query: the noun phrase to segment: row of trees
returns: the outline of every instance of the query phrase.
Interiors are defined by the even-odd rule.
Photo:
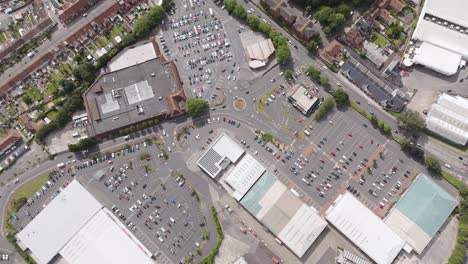
[[[257,16],[253,15],[248,15],[244,7],[235,0],[224,0],[224,4],[227,10],[240,20],[246,22],[253,31],[262,32],[271,39],[275,48],[275,53],[278,64],[284,64],[289,59],[290,55],[290,51],[287,43],[287,39],[283,36],[276,30],[272,29],[270,25],[260,20]]]
[[[321,76],[321,71],[317,68],[313,66],[309,66],[306,70],[306,71],[308,74],[308,76],[321,85],[326,89],[329,90],[331,89],[331,86],[327,77],[323,76]]]
[[[152,119],[138,123],[135,125],[129,126],[125,128],[119,130],[118,134],[120,135],[118,136],[122,136],[134,133],[141,130],[152,127],[153,126],[158,125],[160,121],[157,119]]]
[[[317,112],[314,118],[317,121],[319,121],[326,117],[333,109],[335,106],[335,102],[333,98],[331,97],[327,97],[317,111]]]

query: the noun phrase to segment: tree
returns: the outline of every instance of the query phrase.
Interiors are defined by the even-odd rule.
[[[334,13],[336,14],[332,14],[328,19],[329,26],[332,32],[339,28],[345,21],[345,17],[344,15],[339,13]],[[330,33],[329,31],[328,33]]]
[[[260,20],[257,16],[251,15],[247,17],[247,23],[252,30],[257,31],[259,28]]]
[[[285,71],[284,74],[285,78],[289,79],[293,77],[293,71],[289,69]]]
[[[22,97],[22,101],[28,105],[32,104],[32,100],[28,94],[26,94]]]
[[[237,5],[237,1],[235,0],[224,0],[223,2],[226,8],[229,12],[233,12]]]
[[[344,3],[341,4],[336,7],[336,12],[344,15],[347,16],[349,15],[352,9],[353,8],[349,5]]]
[[[162,5],[161,4],[162,8],[166,11],[164,12],[169,12],[174,6],[175,5],[173,1],[171,0],[163,0]]]
[[[160,6],[155,6],[151,8],[147,15],[148,18],[152,21],[152,25],[151,26],[153,27],[161,22],[165,15],[165,11],[166,12],[164,8]],[[168,10],[172,9],[172,5],[171,8]],[[163,2],[164,4],[164,1]]]
[[[289,48],[286,46],[279,46],[281,47],[277,47],[275,54],[276,54],[277,63],[279,64],[283,64],[289,59],[290,53]]]
[[[314,17],[321,23],[325,23],[329,20],[330,16],[334,14],[335,12],[336,11],[332,8],[327,6],[322,6],[316,13],[315,11]]]
[[[70,95],[76,87],[75,83],[72,81],[67,79],[63,79],[59,81],[59,84],[63,89],[65,95]]]
[[[432,157],[425,157],[424,159],[424,163],[428,168],[429,171],[436,173],[440,173],[441,171],[441,166],[438,160]]]
[[[271,26],[268,24],[264,22],[260,22],[259,26],[258,27],[259,31],[267,35],[269,35],[271,30]]]
[[[317,111],[317,112],[314,118],[316,121],[320,121],[322,119],[334,108],[335,104],[334,99],[331,97],[327,97]]]
[[[246,11],[243,6],[244,5],[239,4],[238,3],[234,9],[234,12],[233,12],[235,16],[242,20],[246,20],[248,15]]]
[[[330,86],[329,81],[327,77],[323,76],[321,76],[319,80],[319,82],[324,88],[329,89],[331,88],[331,84]]]
[[[305,46],[309,51],[314,52],[319,48],[321,47],[323,43],[320,34],[317,32],[315,32],[312,37],[305,45]]]
[[[375,127],[379,126],[378,125],[378,124],[379,121],[375,115],[371,115],[370,120],[371,124]]]
[[[384,125],[385,125],[383,121],[381,120],[379,120],[377,126],[378,124],[378,128],[382,131],[383,131]]]
[[[404,30],[404,29],[400,24],[399,22],[395,22],[390,25],[390,26],[385,32],[387,36],[393,39],[399,39],[401,35],[401,34]]]
[[[321,80],[320,79],[321,71],[317,68],[313,66],[309,66],[307,69],[308,74],[309,72],[309,77],[317,81]]]
[[[349,105],[349,97],[347,93],[342,89],[337,89],[334,93],[333,95],[335,99],[336,105],[339,107]]]
[[[137,39],[142,39],[147,37],[150,33],[153,28],[153,24],[154,25],[151,19],[147,16],[144,16],[136,20],[133,30],[134,34]]]
[[[399,115],[398,115],[397,119],[400,123],[402,127],[412,132],[418,132],[422,131],[425,127],[425,122],[423,118],[416,112],[411,110],[406,110]]]
[[[385,124],[383,129],[383,133],[386,135],[390,135],[391,133],[392,127],[389,125]]]
[[[193,117],[200,115],[204,111],[208,108],[208,102],[202,99],[196,98],[190,98],[186,100],[185,109],[187,113],[187,114]]]
[[[411,140],[408,138],[405,137],[401,139],[399,143],[400,143],[401,147],[401,149],[406,149],[409,145],[410,147]]]
[[[79,65],[73,69],[73,75],[76,79],[76,80],[80,82],[84,81],[90,83],[91,83],[95,80],[96,69],[92,63],[84,63]]]

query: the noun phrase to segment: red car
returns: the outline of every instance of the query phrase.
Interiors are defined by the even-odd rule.
[[[331,152],[331,155],[335,157],[336,157],[336,154],[333,152]]]

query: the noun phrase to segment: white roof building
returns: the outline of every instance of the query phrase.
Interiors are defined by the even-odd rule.
[[[228,176],[224,180],[234,191],[231,195],[239,202],[243,197],[255,183],[266,170],[254,157],[247,153],[240,161]]]
[[[458,96],[453,96],[446,94],[442,94],[438,99],[436,103],[432,105],[431,109],[426,119],[426,127],[431,131],[457,144],[464,145],[468,144],[468,99]]]
[[[136,263],[149,264],[154,263],[151,259],[152,255],[115,216],[101,205],[78,181],[74,180],[41,211],[22,231],[17,234],[18,244],[23,250],[29,249],[33,258],[40,264],[47,264],[59,254],[66,263],[75,264],[99,263],[104,264],[119,264]]]
[[[406,243],[396,234],[376,215],[371,211],[355,197],[351,193],[347,192],[341,195],[335,200],[333,205],[325,212],[326,219],[366,254],[378,264],[391,264]]]
[[[244,152],[243,148],[233,141],[230,137],[223,133],[213,142],[209,149],[205,151],[201,158],[197,161],[197,165],[206,173],[211,177],[214,178],[219,175],[219,173],[232,163],[236,163],[239,158],[241,157]]]
[[[421,51],[427,54],[421,54],[417,62],[446,75],[450,75],[454,74],[454,68],[459,66],[461,60],[455,61],[456,54],[460,55],[463,59],[468,59],[468,20],[466,14],[466,10],[468,10],[468,2],[464,0],[450,0],[446,1],[434,0],[426,0],[417,25],[412,38],[419,41],[433,45],[446,50],[445,52],[431,48],[425,48]],[[441,66],[437,66],[437,64],[446,65],[451,64],[446,70]],[[452,54],[446,57],[444,55],[451,53]],[[429,56],[433,56],[432,60]]]
[[[24,247],[29,249],[32,253],[31,255],[40,263],[48,263],[73,236],[103,207],[78,181],[73,181],[55,198],[21,231],[16,236],[20,244]]]
[[[157,56],[153,42],[154,41],[150,41],[144,44],[139,44],[135,46],[126,49],[114,58],[108,65],[110,72],[118,71],[119,70],[132,66],[151,60],[157,58]]]
[[[422,65],[435,71],[443,74],[449,76],[455,74],[458,70],[462,57],[461,55],[428,43],[427,42],[423,42],[420,47],[415,50],[415,54],[413,58],[413,63]]]
[[[94,263],[123,264],[127,263],[150,264],[155,264],[150,258],[151,254],[141,243],[110,211],[105,208],[101,210],[92,218],[88,222],[59,252],[62,257],[70,264],[85,264]]]

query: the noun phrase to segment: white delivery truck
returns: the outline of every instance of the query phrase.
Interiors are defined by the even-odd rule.
[[[209,8],[209,13],[211,17],[214,17],[214,13],[212,9],[213,8]]]

